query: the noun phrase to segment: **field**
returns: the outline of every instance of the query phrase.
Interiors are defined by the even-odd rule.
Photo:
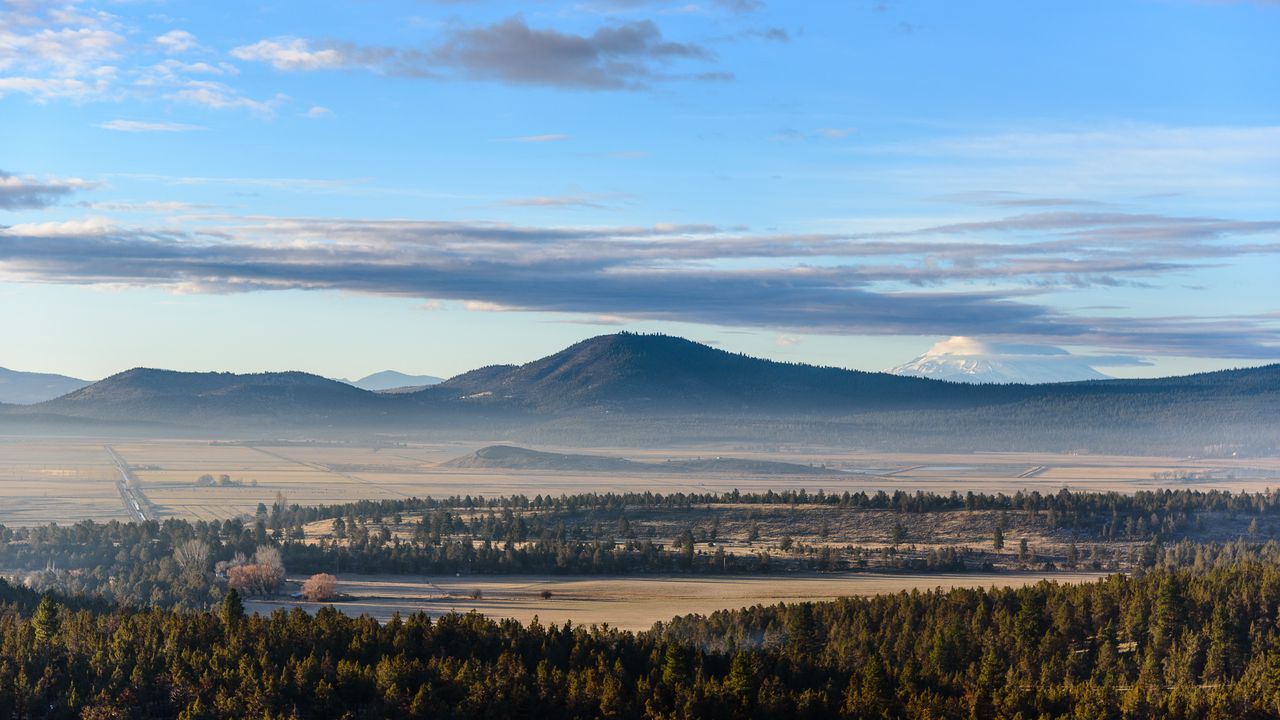
[[[157,518],[224,519],[253,513],[260,502],[270,504],[280,492],[292,503],[311,505],[370,499],[460,495],[565,494],[598,491],[756,491],[806,488],[811,491],[903,490],[1012,492],[1022,489],[1055,492],[1060,489],[1130,492],[1161,487],[1208,488],[1256,491],[1280,485],[1280,458],[1192,458],[996,453],[932,455],[884,454],[803,448],[704,447],[661,450],[593,449],[588,452],[646,460],[727,456],[823,465],[833,469],[831,476],[711,474],[597,473],[441,468],[438,464],[475,450],[480,444],[410,444],[379,447],[307,444],[253,446],[204,442],[147,440],[110,443],[132,469]],[[101,439],[0,439],[0,524],[15,526],[127,518],[114,484],[118,474]],[[200,487],[195,481],[202,475],[228,476],[227,486]]]
[[[1098,573],[940,574],[808,574],[780,577],[662,577],[626,578],[516,576],[441,578],[343,575],[338,590],[350,597],[334,606],[346,614],[371,616],[385,621],[398,611],[402,616],[421,611],[436,616],[446,613],[476,611],[494,618],[511,618],[527,623],[535,617],[544,623],[606,624],[619,629],[642,630],[678,615],[710,613],[719,610],[798,601],[810,601],[938,588],[1004,586],[1016,587],[1046,579],[1062,582],[1085,582],[1102,576]],[[267,614],[277,608],[302,607],[312,612],[321,605],[293,600],[258,600],[247,602],[248,609]]]
[[[91,518],[95,520],[129,519],[114,482],[119,475],[102,443],[93,441],[61,440],[0,439],[0,524],[12,526],[45,524],[54,521],[68,523]]]

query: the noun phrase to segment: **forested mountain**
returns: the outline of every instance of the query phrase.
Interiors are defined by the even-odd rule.
[[[745,412],[764,414],[804,412],[851,412],[883,408],[944,407],[978,401],[962,386],[894,375],[777,362],[731,353],[678,337],[621,333],[588,339],[546,358],[518,366],[492,366],[461,375],[420,393],[425,396],[452,395],[489,403],[500,403],[548,412],[597,407],[642,411]]]
[[[197,424],[251,419],[305,425],[354,417],[363,418],[388,406],[383,397],[340,382],[301,372],[247,374],[183,372],[138,368],[117,374],[53,400],[31,406],[30,412],[107,420],[151,421],[176,421]]]

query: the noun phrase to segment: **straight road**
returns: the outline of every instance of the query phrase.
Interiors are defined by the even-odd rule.
[[[127,512],[135,522],[144,522],[154,519],[149,500],[145,497],[137,480],[130,470],[127,462],[109,444],[104,446],[120,473],[120,477],[116,481],[117,489]]]

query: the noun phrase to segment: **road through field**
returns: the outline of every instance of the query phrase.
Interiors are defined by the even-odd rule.
[[[340,576],[339,591],[350,598],[333,605],[343,613],[386,620],[398,611],[402,616],[421,611],[436,616],[446,613],[476,611],[494,618],[511,618],[527,623],[536,616],[544,623],[606,624],[626,630],[643,630],[680,615],[787,602],[814,601],[939,588],[1007,586],[1018,587],[1045,579],[1063,583],[1087,582],[1106,576],[1102,573],[979,573],[923,574],[831,573],[827,574],[784,574],[765,576],[674,576],[638,577],[564,576]],[[279,608],[301,607],[312,612],[323,605],[295,600],[249,600],[247,608],[264,614]]]

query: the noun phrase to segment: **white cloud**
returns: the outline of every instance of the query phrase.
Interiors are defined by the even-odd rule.
[[[168,54],[182,54],[198,47],[195,36],[185,30],[173,30],[156,37],[153,42]]]
[[[260,41],[251,45],[233,48],[229,53],[240,60],[268,62],[278,70],[316,70],[337,68],[349,64],[345,54],[336,48],[312,49],[307,39],[293,37],[285,37]]]
[[[320,119],[332,117],[334,115],[333,111],[326,107],[315,105],[310,108],[306,113],[306,117],[313,119]]]
[[[280,93],[268,100],[258,100],[241,95],[238,91],[225,84],[211,81],[190,80],[180,89],[166,96],[170,99],[214,109],[246,109],[261,115],[273,115],[277,108],[289,99]]]
[[[81,219],[56,222],[16,224],[6,227],[0,228],[0,236],[6,235],[44,238],[70,235],[99,236],[107,234],[118,228],[109,219],[100,217],[91,217]]]

